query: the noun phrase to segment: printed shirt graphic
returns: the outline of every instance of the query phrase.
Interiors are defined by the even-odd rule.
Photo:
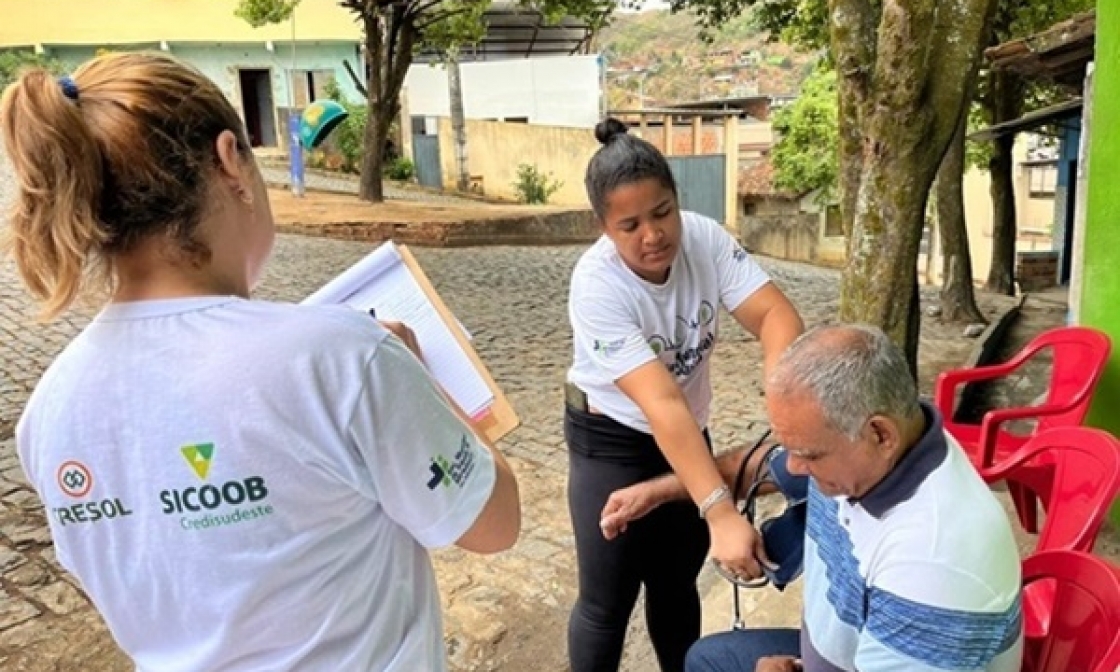
[[[398,672],[447,670],[437,587],[427,548],[452,544],[474,523],[493,489],[495,474],[491,453],[455,414],[413,356],[372,319],[349,308],[293,306],[220,297],[109,305],[63,352],[42,378],[17,426],[17,446],[24,469],[45,504],[59,561],[80,580],[114,635],[141,672],[284,670],[380,670]],[[433,463],[446,471],[436,488],[430,488]]]
[[[638,407],[617,388],[616,381],[644,364],[658,358],[678,380],[701,427],[707,424],[711,395],[708,364],[717,340],[717,313],[720,305],[731,312],[770,280],[768,276],[717,222],[692,212],[682,212],[682,244],[665,285],[655,285],[636,276],[620,259],[611,241],[603,236],[582,256],[573,273],[569,301],[569,315],[573,331],[574,361],[567,378],[587,393],[590,404],[613,419],[648,434],[650,426]]]

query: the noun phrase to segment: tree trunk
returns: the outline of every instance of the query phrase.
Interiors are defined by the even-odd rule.
[[[993,206],[992,241],[992,259],[986,286],[989,291],[1010,295],[1015,295],[1014,273],[1017,220],[1014,188],[1013,163],[1014,132],[998,136],[993,142],[993,149],[989,164],[991,181],[990,192]],[[1007,72],[997,71],[990,74],[989,99],[992,122],[996,124],[1017,119],[1021,114],[1023,94],[1023,82],[1018,76]]]
[[[968,115],[962,114],[957,130],[943,159],[936,180],[936,198],[937,216],[943,259],[943,273],[940,299],[942,320],[949,322],[974,323],[988,323],[975,303],[969,243],[964,209],[963,188],[965,141]]]
[[[1013,167],[1012,148],[1015,140],[1012,135],[996,138],[989,166],[991,180],[990,191],[993,207],[992,242],[992,256],[986,288],[990,291],[1013,296],[1015,292],[1014,281],[1015,248],[1016,238],[1016,210],[1012,171]]]
[[[848,249],[848,261],[842,273],[840,319],[845,322],[861,322],[878,326],[903,348],[915,377],[920,319],[917,278],[917,262],[927,197],[932,177],[922,178],[923,168],[889,157],[871,156],[865,162]]]
[[[904,351],[916,377],[920,311],[917,283],[917,261],[929,190],[972,88],[973,78],[996,0],[963,0],[951,3],[917,0],[906,3],[874,3],[861,0],[830,0],[830,37],[839,75],[841,154],[840,179],[843,216],[848,237],[848,258],[841,280],[840,318],[844,321],[868,323],[882,328]]]
[[[382,16],[374,13],[367,13],[362,16],[363,22],[368,75],[367,92],[368,115],[363,140],[363,154],[359,179],[359,197],[370,202],[382,202],[384,198],[382,174],[383,168],[383,148],[388,134],[380,132],[381,125],[378,121],[383,111],[383,62],[386,56],[385,51]]]
[[[400,110],[399,95],[412,60],[417,34],[414,16],[408,14],[403,5],[393,5],[386,16],[379,11],[363,12],[362,17],[368,65],[368,116],[363,141],[363,155],[359,185],[359,197],[370,202],[382,202],[384,197],[382,176],[385,152],[392,124]]]

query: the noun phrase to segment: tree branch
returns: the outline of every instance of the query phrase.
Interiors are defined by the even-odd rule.
[[[416,24],[417,30],[422,31],[434,24],[447,19],[470,12],[473,9],[469,7],[462,7],[454,10],[448,10],[433,14],[425,18],[425,21]]]
[[[841,95],[856,95],[856,105],[861,107],[869,92],[870,78],[874,62],[874,52],[872,47],[876,42],[877,13],[870,0],[830,0],[830,12],[831,16],[830,35],[842,87],[848,90]]]
[[[955,101],[960,105],[959,114],[966,114],[975,90],[977,73],[983,58],[983,49],[988,43],[994,15],[1000,0],[968,0],[961,2],[939,3],[936,21],[931,32],[938,51],[929,64],[925,98],[933,109],[949,109]],[[957,115],[939,115],[935,120],[934,137],[950,139],[957,126]],[[962,68],[968,72],[966,77],[959,76]]]
[[[414,21],[420,18],[424,13],[441,4],[445,0],[428,0],[426,1],[418,2],[407,12],[407,16],[409,19]]]
[[[921,103],[922,93],[927,85],[931,48],[945,46],[938,40],[945,37],[932,29],[937,17],[938,0],[897,0],[884,0],[878,31],[878,40],[872,87],[875,92],[874,104],[879,109],[894,114],[910,114],[918,110]],[[955,1],[943,4],[962,5]]]
[[[360,95],[368,99],[369,95],[366,85],[356,73],[348,60],[344,59],[342,62],[344,67]]]

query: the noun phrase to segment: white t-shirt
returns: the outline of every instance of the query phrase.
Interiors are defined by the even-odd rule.
[[[660,285],[648,282],[632,272],[618,254],[613,242],[604,236],[582,255],[574,270],[570,290],[569,314],[573,332],[574,361],[567,378],[587,394],[590,405],[618,422],[642,432],[650,433],[650,425],[638,406],[617,387],[616,381],[655,358],[660,358],[682,388],[699,427],[707,426],[711,396],[709,361],[718,337],[717,305],[733,311],[770,279],[728,232],[712,219],[690,212],[683,212],[681,245],[666,282]]]
[[[80,579],[120,645],[142,670],[165,672],[208,670],[368,670],[409,672],[446,669],[437,587],[427,548],[452,544],[474,523],[492,491],[496,473],[490,452],[451,410],[414,357],[371,318],[349,308],[296,306],[220,297],[112,304],[72,342],[43,376],[17,428],[18,451],[29,478],[45,504],[60,562]]]

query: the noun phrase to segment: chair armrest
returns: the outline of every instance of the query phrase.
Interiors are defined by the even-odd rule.
[[[1013,372],[1045,346],[1032,342],[1006,362],[1002,363],[976,367],[952,370],[941,373],[937,378],[935,384],[935,404],[945,417],[951,417],[953,409],[953,399],[956,388],[963,383],[994,379],[1007,376]]]
[[[1000,426],[1004,423],[1015,420],[1047,417],[1067,412],[1082,402],[1084,394],[1080,394],[1064,403],[1052,403],[1029,407],[998,409],[992,410],[985,414],[981,423],[980,438],[981,467],[986,468],[991,467],[994,459],[996,444],[996,435]]]
[[[965,383],[994,379],[1006,376],[1016,368],[1018,364],[1007,363],[999,365],[953,370],[943,372],[936,377],[934,388],[934,403],[943,417],[947,420],[954,417],[954,410],[955,394],[958,387]]]

